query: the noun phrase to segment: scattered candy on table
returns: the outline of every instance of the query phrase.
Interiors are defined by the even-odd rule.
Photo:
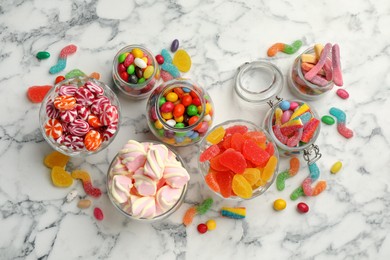
[[[326,115],[322,117],[321,120],[322,122],[328,125],[333,125],[335,123],[335,119],[334,121],[333,117]]]
[[[194,217],[197,215],[202,215],[206,213],[211,207],[213,203],[213,199],[209,198],[205,200],[200,204],[201,205],[191,207],[188,209],[183,217],[183,224],[186,226],[190,225],[193,221]]]
[[[41,103],[46,95],[52,88],[52,86],[50,85],[45,85],[41,86],[32,86],[28,88],[27,92],[27,96],[29,100],[33,103]]]
[[[268,49],[267,54],[269,57],[273,57],[274,56],[279,52],[283,52],[287,54],[293,54],[297,52],[302,45],[302,41],[300,40],[296,40],[290,45],[283,43],[276,43],[274,44]]]
[[[309,211],[309,207],[306,203],[302,202],[301,202],[297,204],[297,208],[298,212],[303,213],[303,214],[308,212]]]
[[[51,176],[52,182],[55,186],[60,187],[68,187],[72,185],[73,183],[73,179],[69,172],[65,171],[65,169],[59,166],[54,166],[51,171]]]
[[[287,205],[285,200],[281,199],[278,199],[274,201],[273,206],[274,210],[279,211],[281,211],[285,209]]]
[[[223,217],[225,217],[235,219],[242,219],[246,217],[246,208],[244,207],[238,207],[234,208],[230,207],[222,207],[221,211],[220,212]]]
[[[74,179],[80,179],[82,182],[85,193],[93,197],[97,198],[101,196],[101,191],[100,189],[95,187],[92,185],[92,181],[88,172],[81,170],[75,170],[71,173],[71,177]]]
[[[36,58],[40,60],[47,59],[50,57],[50,53],[45,51],[41,51],[36,54]]]
[[[346,116],[345,112],[338,108],[332,107],[329,111],[329,113],[335,117],[336,117],[337,121],[337,129],[340,134],[344,137],[348,139],[353,137],[353,131],[350,129],[346,127]]]
[[[82,199],[78,202],[77,207],[81,209],[85,209],[90,207],[92,203],[91,200],[87,199]]]
[[[290,168],[278,174],[276,181],[276,186],[279,191],[280,191],[284,190],[285,186],[285,180],[294,176],[298,173],[300,165],[299,159],[296,157],[294,157],[290,159]]]
[[[95,207],[93,212],[96,219],[100,221],[104,219],[104,216],[103,212],[99,207]]]
[[[172,51],[170,52],[174,52],[173,53],[177,51],[179,47],[179,43],[178,39],[175,39],[171,44],[170,50]]]
[[[208,230],[208,228],[206,224],[202,223],[198,225],[197,228],[198,232],[201,234],[203,234],[207,232]]]
[[[49,168],[53,168],[55,166],[66,168],[65,167],[69,160],[69,156],[63,154],[57,151],[54,151],[49,154],[45,156],[44,160],[44,164]]]
[[[349,93],[346,91],[348,90],[342,89],[341,88],[337,90],[336,93],[340,98],[344,99],[348,99],[349,97]]]
[[[57,76],[55,80],[55,84],[57,84],[62,81],[65,80],[65,77],[61,75],[59,76]]]
[[[78,47],[72,44],[67,46],[66,46],[61,50],[57,64],[51,67],[49,71],[50,74],[55,74],[62,71],[66,68],[67,58],[70,55],[76,52]]]
[[[336,174],[337,173],[341,170],[342,166],[342,162],[340,161],[338,161],[334,163],[331,167],[330,171],[332,174]]]
[[[85,73],[78,69],[74,69],[65,74],[65,79],[67,79],[77,77],[85,77],[86,75]]]
[[[249,131],[247,126],[238,124],[226,128],[219,126],[210,132],[205,140],[211,145],[202,151],[199,158],[201,163],[205,163],[208,171],[205,175],[206,184],[214,191],[226,198],[236,195],[241,198],[248,199],[252,198],[254,190],[262,186],[266,185],[269,180],[271,180],[278,162],[277,157],[273,154],[275,149],[273,145],[262,131]]]
[[[207,229],[211,231],[216,229],[217,225],[215,220],[211,219],[206,222]]]
[[[178,50],[174,55],[172,63],[174,65],[178,68],[179,71],[183,72],[187,72],[190,70],[192,62],[190,57],[188,53],[184,50]]]
[[[78,194],[77,190],[73,190],[67,194],[66,198],[66,202],[70,203],[72,201],[76,198]]]
[[[326,185],[326,181],[320,181],[316,184],[314,188],[312,188],[312,184],[316,182],[318,179],[320,175],[320,171],[316,163],[313,163],[308,165],[308,166],[310,173],[308,177],[303,180],[302,186],[304,193],[307,196],[316,196],[326,189],[327,183]]]

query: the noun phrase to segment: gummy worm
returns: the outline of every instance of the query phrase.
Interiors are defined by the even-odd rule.
[[[337,129],[340,134],[346,138],[350,138],[353,137],[353,131],[350,129],[346,127],[346,116],[345,112],[340,109],[333,107],[329,110],[330,114],[336,117],[337,123]]]
[[[333,80],[336,86],[341,86],[343,85],[343,81],[341,69],[340,58],[340,51],[339,46],[340,45],[336,44],[332,47],[332,60],[333,76]]]
[[[79,179],[82,181],[84,190],[85,190],[86,194],[87,194],[93,197],[100,197],[102,193],[100,189],[93,186],[91,180],[91,179],[88,173],[84,171],[80,170],[74,170],[71,175],[75,179]]]
[[[188,209],[183,217],[183,224],[186,226],[190,225],[193,221],[194,217],[197,215],[202,215],[206,213],[211,207],[213,203],[213,199],[211,198],[209,198],[205,200],[199,205],[198,206],[194,206]]]
[[[68,56],[76,52],[78,47],[72,44],[67,46],[66,46],[61,50],[57,64],[51,67],[49,71],[50,74],[55,74],[65,69],[66,65],[67,57]]]
[[[274,56],[279,52],[283,52],[287,54],[294,54],[302,45],[302,41],[300,40],[296,40],[290,45],[283,43],[276,43],[274,44],[268,49],[267,54],[269,57],[273,57]]]
[[[328,54],[330,51],[332,47],[333,46],[329,43],[327,43],[324,48],[321,54],[320,58],[316,65],[309,71],[304,75],[305,79],[309,81],[311,81],[323,67],[326,61]]]
[[[300,197],[305,195],[303,190],[302,186],[300,186],[297,188],[291,193],[290,198],[292,200],[296,200]]]
[[[311,163],[313,164],[309,164],[309,168],[310,174],[303,182],[301,186],[302,186],[305,195],[308,196],[315,196],[321,193],[326,187],[326,183],[327,182],[323,181],[318,182],[313,190],[311,186],[315,181],[317,181],[320,175],[320,171],[316,163]]]
[[[293,157],[290,161],[290,167],[289,169],[282,172],[277,176],[276,183],[277,189],[280,191],[284,190],[285,186],[285,182],[287,179],[292,177],[296,175],[299,169],[300,165],[299,159],[297,157]]]

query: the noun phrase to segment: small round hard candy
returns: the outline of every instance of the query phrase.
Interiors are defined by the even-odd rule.
[[[309,211],[309,207],[306,203],[302,202],[301,202],[297,204],[297,210],[301,213],[307,213]]]
[[[167,113],[172,112],[175,106],[173,103],[168,101],[168,102],[163,103],[160,108],[160,111],[163,113]]]
[[[63,129],[60,121],[56,119],[49,119],[46,123],[44,127],[46,135],[51,137],[55,139],[59,138],[62,134],[63,133]]]
[[[102,142],[102,138],[100,133],[98,131],[94,130],[90,130],[86,135],[84,139],[84,144],[86,149],[90,151],[94,151],[98,149],[100,146]]]
[[[77,114],[77,118],[79,118],[85,121],[87,121],[89,116],[91,112],[90,113],[90,109],[89,107],[85,107],[85,106],[81,104],[77,104],[76,107]]]
[[[59,117],[60,113],[60,111],[56,109],[53,102],[48,102],[46,106],[46,115],[51,118],[55,118],[54,119]]]
[[[95,97],[100,96],[104,94],[104,92],[103,88],[102,88],[93,82],[91,81],[87,81],[84,85],[85,88],[89,90],[92,94],[94,94]]]
[[[201,234],[203,234],[207,232],[208,228],[206,224],[202,223],[198,225],[197,228],[198,232]]]
[[[274,201],[273,207],[276,211],[280,211],[285,209],[287,204],[286,205],[286,201],[282,199],[278,199]]]
[[[90,128],[89,124],[85,121],[81,119],[75,119],[73,122],[69,123],[69,124],[67,129],[70,134],[77,136],[83,136],[87,134],[89,132]]]
[[[68,110],[66,110],[60,111],[60,117],[62,121],[68,123],[73,122],[76,118],[78,114],[77,115],[77,110],[75,107],[74,109]]]
[[[84,141],[82,137],[69,134],[67,135],[65,135],[61,143],[63,145],[64,145],[70,149],[74,150],[75,151],[82,150],[84,147]]]
[[[96,115],[97,115],[101,114],[104,106],[108,104],[109,106],[111,103],[111,102],[108,97],[104,96],[100,96],[92,101],[91,108],[91,112]]]
[[[207,225],[208,230],[215,230],[217,225],[215,220],[211,219],[206,222],[206,227]]]
[[[100,120],[96,115],[92,114],[90,114],[88,118],[88,124],[92,127],[97,128],[103,126]]]
[[[77,102],[85,106],[90,106],[95,98],[91,91],[84,87],[82,87],[77,90],[74,96],[76,98]]]
[[[107,141],[112,138],[115,134],[118,128],[118,123],[113,123],[111,124],[104,130],[103,135],[103,141]]]
[[[155,56],[155,58],[158,64],[161,65],[164,63],[164,57],[161,55],[159,54]]]
[[[290,108],[290,102],[286,100],[283,100],[279,105],[280,108],[284,111],[289,110]]]
[[[66,110],[70,110],[74,108],[76,104],[76,100],[75,97],[66,95],[61,95],[63,96],[57,96],[54,100],[54,105],[57,109],[61,111]]]
[[[102,113],[101,113],[99,118],[102,124],[102,125],[107,126],[118,121],[119,116],[118,111],[116,106],[109,104],[107,104],[103,106]]]
[[[70,96],[74,96],[74,95],[78,89],[78,87],[73,85],[62,85],[59,89],[59,90],[58,94],[61,95]]]

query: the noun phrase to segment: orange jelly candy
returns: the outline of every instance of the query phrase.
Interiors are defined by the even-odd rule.
[[[206,176],[205,177],[205,181],[206,183],[209,187],[212,190],[219,193],[220,191],[219,185],[218,184],[216,180],[216,172],[210,169],[210,170]]]
[[[270,156],[267,152],[257,145],[255,141],[251,139],[247,139],[244,143],[243,148],[243,154],[245,158],[246,159],[250,161],[257,166],[264,167],[268,161],[270,157]]]
[[[72,185],[73,183],[73,179],[70,174],[69,172],[65,171],[63,167],[58,166],[54,166],[52,169],[51,174],[51,178],[54,185],[58,187],[68,187]]]
[[[225,198],[229,198],[231,195],[232,197],[232,187],[233,173],[229,172],[216,172],[215,176],[216,180],[220,189],[220,194]]]
[[[261,179],[266,182],[267,181],[272,177],[275,171],[277,164],[277,158],[275,156],[271,156],[268,161],[265,167],[264,168],[263,172],[261,174]]]
[[[63,154],[57,151],[53,151],[53,152],[47,155],[44,159],[44,163],[48,168],[52,168],[55,166],[62,167],[60,168],[65,168],[66,165],[69,160],[69,156]]]
[[[219,160],[220,164],[229,169],[235,173],[239,173],[239,174],[243,173],[247,166],[246,160],[245,159],[243,155],[239,152],[231,148],[229,148],[220,155],[220,159]]]

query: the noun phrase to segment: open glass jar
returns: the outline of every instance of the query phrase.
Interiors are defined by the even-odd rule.
[[[157,87],[150,96],[147,103],[147,120],[149,128],[158,139],[167,144],[175,146],[185,146],[199,142],[206,133],[213,121],[214,109],[213,103],[207,91],[189,79],[175,79],[166,82]]]
[[[315,55],[314,46],[306,50],[300,55],[295,59],[291,67],[288,77],[288,85],[292,93],[298,97],[305,100],[315,100],[320,98],[327,93],[332,89],[334,85],[331,74],[326,73],[327,70],[331,70],[331,52],[329,52],[325,65],[324,64],[324,69],[320,71],[320,75],[314,76],[316,77],[313,81],[308,81],[305,77],[305,73],[314,65],[307,63],[302,62],[302,57],[305,56],[314,60],[311,62],[315,62]]]
[[[154,56],[150,50],[141,45],[130,45],[120,49],[114,58],[113,62],[112,75],[114,83],[123,94],[133,99],[143,99],[147,97],[155,87],[160,77],[160,69],[158,64],[156,61]]]

